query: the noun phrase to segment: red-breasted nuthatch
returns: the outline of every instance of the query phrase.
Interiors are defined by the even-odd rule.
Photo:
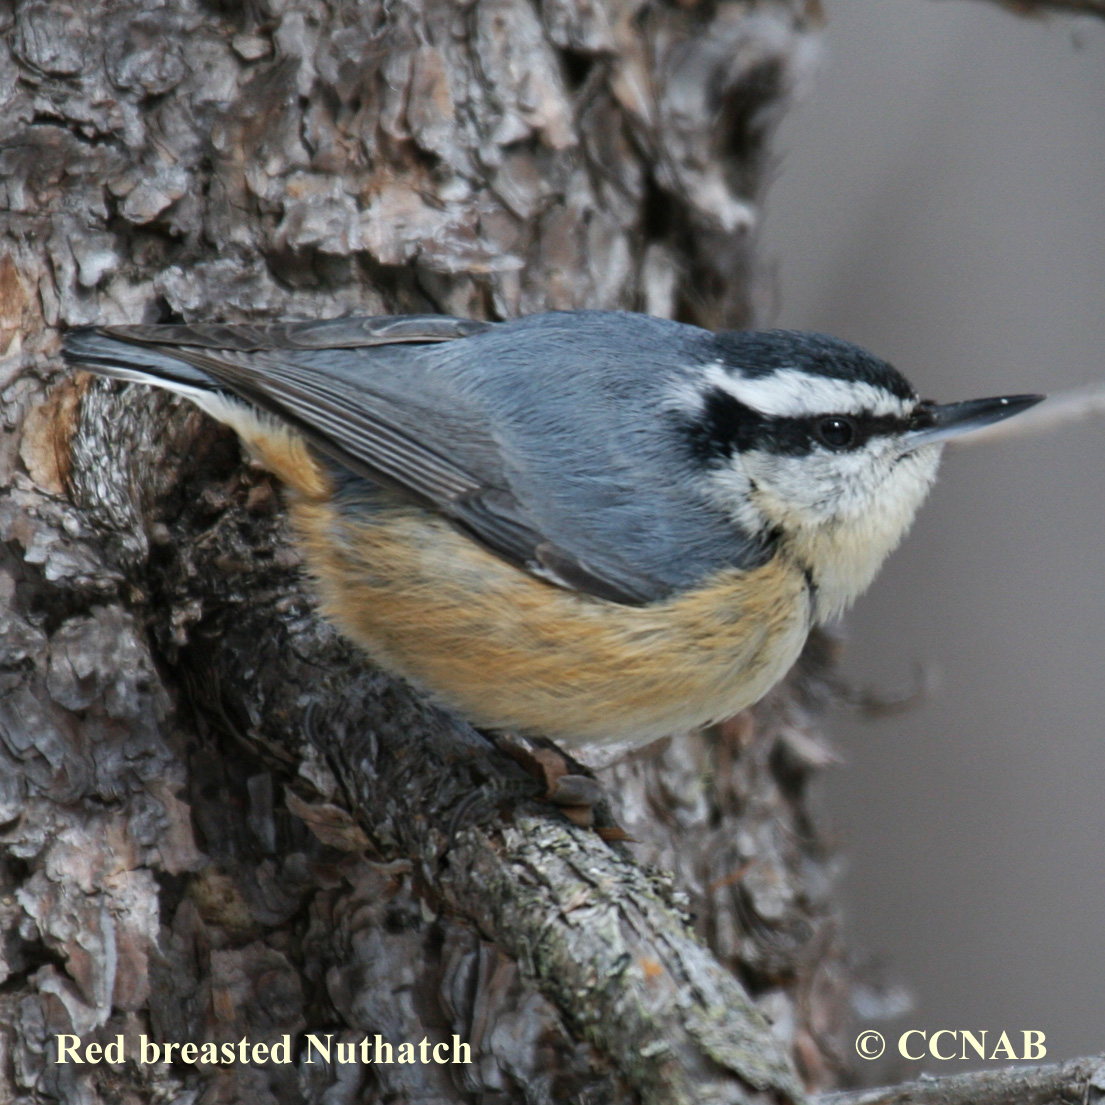
[[[643,315],[594,311],[543,314],[497,324],[435,316],[352,318],[293,324],[117,326],[74,331],[66,337],[65,357],[98,373],[177,391],[229,426],[288,487],[290,510],[327,616],[381,664],[484,727],[540,734],[571,744],[618,741],[636,744],[729,717],[760,699],[794,664],[812,626],[842,612],[865,588],[909,527],[935,476],[943,441],[1027,409],[1041,396],[993,398],[941,406],[923,400],[893,367],[849,343],[823,335],[783,331],[715,333]]]

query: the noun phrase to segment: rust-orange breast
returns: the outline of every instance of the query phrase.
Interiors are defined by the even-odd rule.
[[[798,656],[809,629],[809,604],[803,573],[782,553],[755,571],[720,571],[699,590],[643,607],[623,606],[565,590],[535,578],[489,553],[432,512],[400,503],[354,516],[323,497],[299,498],[291,506],[328,617],[382,665],[428,690],[436,699],[482,726],[538,733],[570,743],[632,740],[637,743],[728,717],[756,701],[782,677]]]

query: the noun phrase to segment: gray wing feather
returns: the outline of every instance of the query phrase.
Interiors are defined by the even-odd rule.
[[[373,478],[381,477],[440,507],[481,489],[480,479],[395,424],[388,407],[363,389],[353,389],[348,382],[296,364],[291,358],[267,354],[222,353],[212,354],[181,350],[175,354],[202,369],[233,392],[291,420],[317,442],[321,441],[332,455]]]
[[[636,316],[583,312],[494,324],[436,316],[357,318],[266,326],[199,325],[106,327],[67,342],[67,357],[111,373],[126,365],[169,376],[163,361],[185,362],[175,377],[191,382],[198,371],[212,383],[287,419],[325,452],[358,475],[398,488],[445,515],[468,534],[506,559],[542,578],[611,601],[634,605],[657,601],[724,565],[751,563],[763,551],[740,535],[715,507],[688,494],[689,483],[672,479],[673,469],[686,462],[658,421],[662,385],[696,329]]]
[[[487,330],[495,324],[480,321],[433,315],[346,317],[335,319],[261,325],[253,324],[177,324],[109,326],[98,328],[99,333],[124,340],[147,344],[246,352],[277,351],[292,349],[327,349],[360,348],[399,343],[435,343],[457,339]]]
[[[290,418],[335,459],[363,475],[399,487],[442,512],[484,544],[511,561],[554,582],[616,602],[641,605],[660,597],[655,581],[589,564],[544,535],[512,492],[498,454],[498,446],[491,427],[470,418],[462,425],[463,398],[454,392],[449,397],[451,433],[442,433],[445,411],[438,401],[429,407],[408,379],[399,398],[374,393],[368,371],[354,385],[339,376],[323,374],[317,367],[300,365],[287,355],[226,353],[215,357],[187,352],[188,359],[238,394]],[[428,430],[443,446],[441,452],[424,442]]]

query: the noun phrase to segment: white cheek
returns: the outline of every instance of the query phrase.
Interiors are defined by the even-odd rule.
[[[851,454],[829,454],[816,452],[800,457],[781,457],[756,450],[745,455],[744,460],[747,472],[755,486],[754,497],[775,521],[790,525],[823,525],[841,517],[862,513],[870,504],[885,470],[866,452]]]
[[[885,502],[888,513],[892,515],[897,514],[902,533],[908,527],[935,480],[943,446],[937,444],[925,447],[903,457],[894,466],[879,493],[880,502]]]
[[[894,549],[908,530],[935,477],[941,447],[933,446],[899,458],[891,441],[881,441],[871,449],[852,454],[813,454],[798,458],[774,457],[761,453],[745,455],[755,488],[750,495],[764,515],[788,535],[792,550],[813,573],[818,586],[817,613],[820,621],[843,611],[868,586],[888,553]]]
[[[821,563],[813,569],[822,586],[818,599],[818,615],[823,620],[843,612],[871,583],[888,554],[896,548],[908,531],[935,478],[940,452],[938,445],[902,458],[892,466],[882,482],[867,499],[866,509],[852,515],[841,515],[833,524],[823,527],[821,535],[811,532],[807,547],[808,555]]]
[[[933,480],[939,459],[939,447],[927,448],[901,458],[893,440],[880,438],[861,451],[835,454],[815,451],[804,457],[781,457],[760,451],[744,454],[746,472],[755,485],[754,496],[773,519],[793,525],[809,526],[865,524],[872,511],[898,513],[898,503],[916,508]]]

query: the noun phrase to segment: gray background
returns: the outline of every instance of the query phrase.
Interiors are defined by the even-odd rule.
[[[857,683],[892,692],[911,686],[917,662],[933,665],[939,682],[924,704],[906,716],[867,723],[841,713],[834,730],[844,762],[828,780],[825,804],[847,862],[850,938],[855,951],[876,956],[918,999],[914,1013],[870,1022],[894,1039],[904,1027],[1046,1031],[1050,1059],[1105,1050],[1105,592],[1105,425],[1100,420],[1029,438],[962,450],[946,458],[940,483],[906,543],[847,620],[847,671]],[[825,330],[861,343],[896,363],[925,395],[945,401],[1020,391],[1055,391],[1105,377],[1105,26],[1084,20],[1021,20],[988,4],[925,0],[828,0],[829,30],[810,96],[782,127],[779,177],[769,194],[762,245],[778,266],[776,324]],[[901,1069],[949,1073],[968,1064],[931,1062]]]

